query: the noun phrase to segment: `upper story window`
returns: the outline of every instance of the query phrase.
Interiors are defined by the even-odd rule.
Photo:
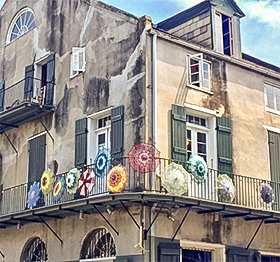
[[[265,91],[265,102],[266,110],[272,112],[279,114],[280,114],[280,86],[273,85],[268,83],[265,83],[264,87]]]
[[[8,32],[7,39],[7,45],[15,40],[28,32],[36,26],[35,17],[33,11],[29,8],[24,8],[16,15],[12,21]]]
[[[198,88],[210,91],[211,68],[210,62],[204,60],[203,57],[203,53],[198,53],[200,54],[191,55],[187,55],[187,84],[195,88]]]
[[[72,49],[71,60],[70,77],[72,78],[76,76],[80,73],[84,72],[86,69],[86,63],[85,52],[85,48],[73,47]]]
[[[220,13],[215,13],[216,34],[216,51],[220,53],[225,54],[230,56],[233,55],[233,47],[232,28],[232,20],[230,17]]]

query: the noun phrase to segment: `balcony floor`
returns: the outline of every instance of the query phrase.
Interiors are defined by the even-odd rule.
[[[41,105],[37,103],[27,103],[25,102],[11,108],[0,113],[0,126],[2,130],[0,130],[0,134],[2,134],[4,130],[5,131],[19,126],[25,123],[33,120],[39,117],[41,117],[54,111],[54,107],[52,106]]]
[[[162,193],[142,192],[136,193],[104,194],[96,195],[91,197],[79,199],[47,206],[21,211],[0,216],[0,228],[4,228],[17,225],[19,221],[22,225],[30,223],[41,223],[42,221],[41,217],[47,220],[50,219],[62,219],[68,216],[78,214],[82,209],[86,214],[96,213],[94,206],[95,205],[102,211],[106,210],[106,206],[110,204],[116,207],[122,207],[121,200],[126,206],[139,205],[143,205],[152,207],[155,203],[161,205],[165,202],[165,206],[177,204],[182,208],[192,207],[190,208],[199,214],[212,213],[217,213],[225,218],[241,217],[248,221],[257,220],[264,220],[264,223],[280,223],[280,212],[272,210],[262,210],[239,206],[232,204],[217,202],[191,197],[177,197]]]

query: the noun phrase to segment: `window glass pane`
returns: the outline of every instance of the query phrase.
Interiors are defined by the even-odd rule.
[[[192,133],[191,130],[187,130],[187,156],[188,160],[189,158],[192,153],[192,148],[191,133]]]
[[[192,250],[183,249],[182,252],[182,262],[211,262],[212,260],[212,256],[211,252],[202,251]]]
[[[206,126],[206,119],[201,118],[201,126],[207,127]]]
[[[100,146],[101,145],[105,145],[105,133],[103,134],[98,135],[98,145]]]
[[[198,132],[197,135],[197,141],[202,143],[206,143],[206,135],[207,134]]]

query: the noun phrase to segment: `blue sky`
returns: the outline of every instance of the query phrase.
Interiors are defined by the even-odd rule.
[[[241,21],[242,52],[249,54],[267,62],[280,66],[280,4],[280,0],[236,0],[237,3],[246,15]],[[147,15],[151,16],[154,23],[156,23],[196,4],[203,0],[102,0],[104,2],[129,12],[137,16]],[[1,8],[5,0],[0,0],[0,6]]]

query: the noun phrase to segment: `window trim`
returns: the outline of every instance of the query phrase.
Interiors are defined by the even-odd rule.
[[[82,73],[86,71],[86,58],[85,47],[73,47],[72,50],[72,52],[70,56],[70,77],[71,79]],[[80,54],[82,54],[82,61],[80,61]],[[80,68],[79,66],[81,62],[82,64],[82,66]],[[74,66],[78,64],[78,68],[74,68],[77,66]],[[75,62],[75,57],[78,60],[76,61]]]
[[[276,99],[275,90],[274,93],[274,98],[273,96],[274,100],[274,108],[272,108],[268,107],[267,90],[266,86],[268,85],[274,88],[273,89],[273,90],[277,88],[280,90],[280,86],[270,82],[266,82],[265,80],[264,85],[264,93],[265,105],[265,109],[267,112],[274,113],[278,115],[280,115],[280,110],[277,110],[276,105],[277,107],[276,103]]]
[[[213,261],[226,261],[226,249],[225,245],[208,243],[202,242],[197,242],[185,240],[180,240],[180,245],[181,249],[190,249],[192,248],[197,249],[195,248],[209,251],[210,250],[212,252],[213,256]],[[182,254],[180,255],[182,256]],[[182,257],[180,258],[182,259]]]
[[[198,53],[194,54],[186,54],[186,84],[188,87],[212,94],[214,93],[211,90],[212,69],[212,63],[209,61],[204,59],[203,57],[203,53]],[[191,62],[190,64],[191,59],[198,60],[199,70],[199,79],[200,80],[196,81],[199,85],[200,86],[195,85],[194,81],[191,81]],[[204,64],[208,64],[207,65],[209,69],[209,78],[208,83],[209,81],[209,87],[203,86],[204,80]]]
[[[35,28],[36,28],[36,20],[35,15],[32,9],[28,7],[24,7],[26,8],[23,8],[17,12],[10,23],[6,37],[6,45],[8,45],[13,42],[25,35],[31,31]],[[16,38],[12,40],[11,41],[11,37],[13,30],[14,26],[19,18],[26,12],[31,12],[33,14],[35,23],[35,26],[27,31]]]

